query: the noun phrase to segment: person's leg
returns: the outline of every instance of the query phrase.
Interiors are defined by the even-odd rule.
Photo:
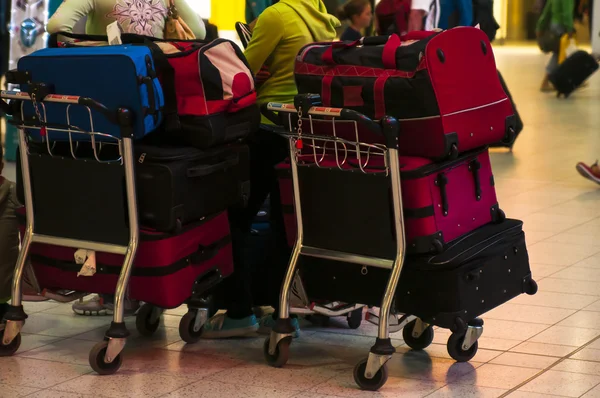
[[[544,78],[542,82],[541,89],[542,92],[550,92],[554,90],[554,88],[549,80],[550,75],[558,66],[558,52],[553,52],[551,57],[546,67],[546,73]]]

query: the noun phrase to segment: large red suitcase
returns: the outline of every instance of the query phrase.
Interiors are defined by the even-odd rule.
[[[231,247],[231,240],[227,213],[224,212],[187,227],[177,234],[171,234],[141,229],[140,242],[136,255],[129,287],[129,297],[164,308],[178,307],[191,297],[200,295],[233,272],[233,261]],[[96,253],[97,270],[95,276],[76,276],[81,267],[74,262],[75,249],[35,243],[31,245],[30,258],[37,280],[43,289],[66,289],[84,292],[110,294],[114,293],[124,256],[104,253]]]
[[[475,28],[460,27],[441,32],[420,32],[410,34],[403,38],[393,35],[388,39],[379,37],[353,43],[314,43],[303,48],[297,58],[295,69],[296,82],[300,93],[321,94],[323,105],[355,110],[373,119],[379,119],[385,115],[393,116],[401,122],[399,150],[402,155],[441,159],[501,141],[512,142],[515,120],[513,107],[499,80],[492,48],[485,33]],[[415,42],[408,39],[421,38]]]
[[[486,149],[463,154],[458,159],[435,164],[426,158],[400,156],[402,196],[407,248],[408,253],[440,253],[448,243],[488,223],[502,221],[505,217],[503,212],[499,209],[488,150]],[[292,246],[295,241],[297,230],[293,204],[293,189],[289,164],[283,163],[278,166],[280,190],[288,243]],[[376,166],[376,159],[372,159],[370,167]],[[334,160],[331,167],[336,167]]]

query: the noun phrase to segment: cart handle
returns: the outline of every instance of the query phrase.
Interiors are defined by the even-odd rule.
[[[132,136],[133,117],[129,109],[123,108],[119,108],[116,112],[110,110],[104,105],[90,98],[86,97],[68,95],[52,94],[47,94],[41,102],[51,103],[74,104],[88,107],[101,113],[111,123],[118,125],[122,128],[122,136],[126,138]],[[4,113],[10,114],[10,105],[4,100],[33,101],[29,93],[20,91],[12,91],[4,90],[0,92],[0,106]]]
[[[356,111],[344,108],[338,108],[318,106],[314,106],[309,109],[307,114],[311,116],[323,116],[337,118],[342,120],[353,121],[360,124],[372,132],[385,136],[386,146],[391,149],[398,149],[399,124],[396,118],[388,116],[383,117],[379,123]],[[296,113],[297,111],[294,105],[270,102],[266,105],[266,110],[270,115],[275,115],[275,112],[279,112]],[[269,115],[264,115],[273,121]]]

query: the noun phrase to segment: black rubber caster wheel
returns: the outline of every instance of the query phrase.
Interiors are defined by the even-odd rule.
[[[367,364],[367,358],[358,363],[355,367],[353,373],[354,379],[357,385],[363,390],[371,391],[375,391],[379,390],[382,386],[386,384],[388,378],[388,374],[387,365],[383,365],[371,380],[365,377],[365,372]]]
[[[363,309],[361,308],[356,310],[355,310],[350,313],[347,319],[348,325],[351,329],[357,329],[361,326],[363,319]]]
[[[267,337],[263,346],[263,350],[264,356],[266,361],[269,366],[279,368],[284,366],[288,361],[289,357],[289,353],[291,342],[291,337],[287,337],[283,339],[278,343],[274,354],[272,355],[269,353],[270,337]]]
[[[197,312],[194,310],[186,313],[182,318],[179,325],[179,332],[180,336],[185,343],[192,344],[197,343],[200,339],[203,332],[203,327],[196,331],[194,329],[195,321],[196,323]]]
[[[535,295],[538,291],[538,285],[536,281],[532,279],[531,279],[528,284],[526,294],[531,295]]]
[[[89,354],[89,363],[93,370],[100,375],[111,375],[117,372],[120,368],[122,364],[122,357],[120,353],[111,363],[105,363],[105,357],[108,345],[108,341],[104,341],[95,345],[92,349]]]
[[[462,349],[462,345],[464,341],[465,334],[453,333],[448,340],[447,349],[449,354],[455,361],[460,362],[467,362],[471,360],[476,354],[478,349],[478,343],[477,341],[466,351]]]
[[[432,242],[432,249],[433,253],[438,254],[442,253],[444,250],[444,245],[441,240],[437,239],[434,239]]]
[[[497,220],[496,223],[500,224],[506,220],[506,214],[503,210],[499,209],[498,212],[497,216]]]
[[[11,356],[20,348],[21,342],[21,335],[20,333],[16,335],[12,342],[5,346],[2,342],[4,336],[4,332],[3,330],[0,334],[0,357],[6,357]]]
[[[158,329],[160,324],[160,317],[157,318],[153,324],[152,321],[152,317],[155,307],[149,304],[143,304],[138,311],[136,317],[136,328],[139,333],[143,336],[149,337],[153,335]]]
[[[433,327],[429,326],[423,332],[418,338],[413,337],[412,333],[414,328],[416,324],[416,320],[414,320],[407,324],[403,329],[403,338],[405,342],[411,349],[416,350],[422,350],[430,346],[433,341],[434,337],[434,332]]]

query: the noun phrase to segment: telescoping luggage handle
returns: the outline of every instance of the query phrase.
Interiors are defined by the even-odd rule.
[[[378,36],[362,38],[353,42],[333,42],[322,55],[322,62],[333,65],[336,64],[334,57],[334,50],[342,50],[351,48],[355,48],[359,46],[372,46],[383,45],[382,61],[386,69],[396,69],[396,50],[401,46],[403,41],[421,40],[438,33],[434,31],[415,31],[402,36],[395,34],[388,36]]]

